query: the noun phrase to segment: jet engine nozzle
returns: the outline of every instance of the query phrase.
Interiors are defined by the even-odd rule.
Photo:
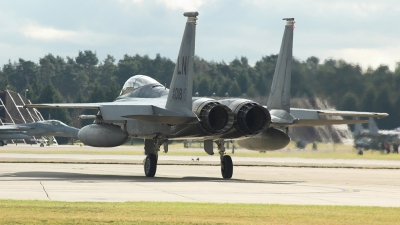
[[[234,119],[233,111],[226,106],[212,99],[202,98],[193,102],[193,112],[197,115],[200,120],[199,127],[204,131],[210,134],[218,134],[223,133],[231,129],[233,125]]]
[[[225,100],[218,101],[225,105],[226,105],[233,111],[235,120],[233,127],[238,131],[240,135],[249,136],[254,135],[268,128],[271,122],[271,116],[269,112],[266,108],[259,104],[253,101],[245,99],[225,99]]]
[[[231,108],[234,113],[236,122],[234,125],[236,129],[244,134],[249,135],[253,135],[258,133],[268,128],[271,122],[271,116],[268,110],[259,104],[255,102],[251,101],[243,101],[237,100],[239,101],[234,102]]]

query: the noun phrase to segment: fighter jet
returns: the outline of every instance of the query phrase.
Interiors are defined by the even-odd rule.
[[[217,143],[221,164],[221,173],[223,178],[231,178],[233,173],[233,165],[231,157],[225,153],[224,140],[244,139],[243,146],[253,147],[251,142],[257,142],[256,150],[262,147],[268,150],[273,150],[285,147],[289,143],[290,137],[280,129],[296,125],[323,125],[361,122],[355,121],[320,120],[320,115],[341,115],[354,114],[358,115],[382,117],[388,114],[327,111],[321,111],[301,109],[290,109],[289,103],[290,97],[290,84],[294,19],[287,19],[283,41],[273,81],[271,93],[267,108],[253,101],[245,99],[228,99],[219,101],[209,98],[192,97],[193,81],[193,63],[194,58],[197,12],[188,12],[183,14],[187,20],[171,83],[168,89],[155,80],[145,75],[137,75],[130,78],[125,83],[119,96],[114,102],[96,103],[73,103],[29,104],[24,106],[28,108],[75,108],[98,109],[98,115],[82,115],[80,119],[94,119],[94,123],[84,127],[78,132],[78,137],[84,144],[96,147],[111,147],[121,145],[126,141],[129,136],[144,139],[144,148],[145,152],[144,169],[146,177],[154,177],[157,169],[158,154],[161,145],[164,145],[164,151],[168,151],[168,140],[181,139],[197,139],[204,140],[204,150],[210,155],[214,154],[213,143]]]
[[[386,143],[389,144],[389,143],[393,145],[393,153],[398,153],[398,146],[400,142],[400,132],[398,129],[390,130],[380,130],[377,125],[373,118],[369,118],[368,129],[364,129],[361,124],[356,124],[354,130],[353,134],[354,138],[354,146],[358,151],[358,155],[363,155],[363,150],[378,150],[382,152],[386,150],[389,155],[390,152],[390,148],[387,148]],[[397,146],[397,148],[394,147]]]
[[[79,129],[69,126],[60,121],[56,120],[43,120],[45,121],[40,121],[32,123],[19,124],[11,125],[6,125],[0,126],[0,146],[2,146],[6,143],[5,140],[14,139],[29,139],[35,136],[52,136],[73,137],[77,137]]]

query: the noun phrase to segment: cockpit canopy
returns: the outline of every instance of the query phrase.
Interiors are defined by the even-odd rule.
[[[121,91],[120,95],[123,95],[127,93],[131,92],[136,89],[143,86],[151,84],[163,86],[160,83],[152,78],[145,75],[136,75],[134,76],[133,76],[126,81]]]
[[[38,123],[41,123],[51,125],[58,126],[62,125],[63,126],[67,126],[67,125],[60,121],[56,120],[46,120],[42,121],[38,121]]]

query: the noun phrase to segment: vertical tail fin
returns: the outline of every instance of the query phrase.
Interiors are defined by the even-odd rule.
[[[176,65],[170,86],[168,98],[166,104],[166,109],[171,109],[175,111],[181,112],[187,115],[192,112],[192,100],[193,78],[193,69],[195,46],[196,23],[198,12],[185,12],[184,16],[188,17],[186,24],[185,29],[182,40]]]
[[[372,134],[377,134],[379,133],[379,129],[375,121],[371,116],[369,119],[369,133]]]
[[[293,45],[293,38],[294,22],[295,24],[294,18],[285,18],[286,22],[284,33],[280,50],[274,74],[271,90],[268,101],[267,106],[268,110],[275,109],[282,109],[290,113],[290,94],[291,72],[292,51]]]
[[[360,124],[355,124],[354,128],[353,135],[356,136],[361,134],[363,130],[363,128],[362,124],[358,123]],[[354,119],[357,120],[359,120],[359,117],[355,117]]]

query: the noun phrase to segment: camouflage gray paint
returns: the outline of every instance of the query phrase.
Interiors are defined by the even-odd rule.
[[[45,121],[40,121],[33,123],[20,124],[12,125],[6,125],[0,126],[0,142],[4,144],[3,140],[14,139],[28,139],[34,136],[52,136],[73,137],[77,137],[79,129],[69,126],[57,120],[43,120]]]

